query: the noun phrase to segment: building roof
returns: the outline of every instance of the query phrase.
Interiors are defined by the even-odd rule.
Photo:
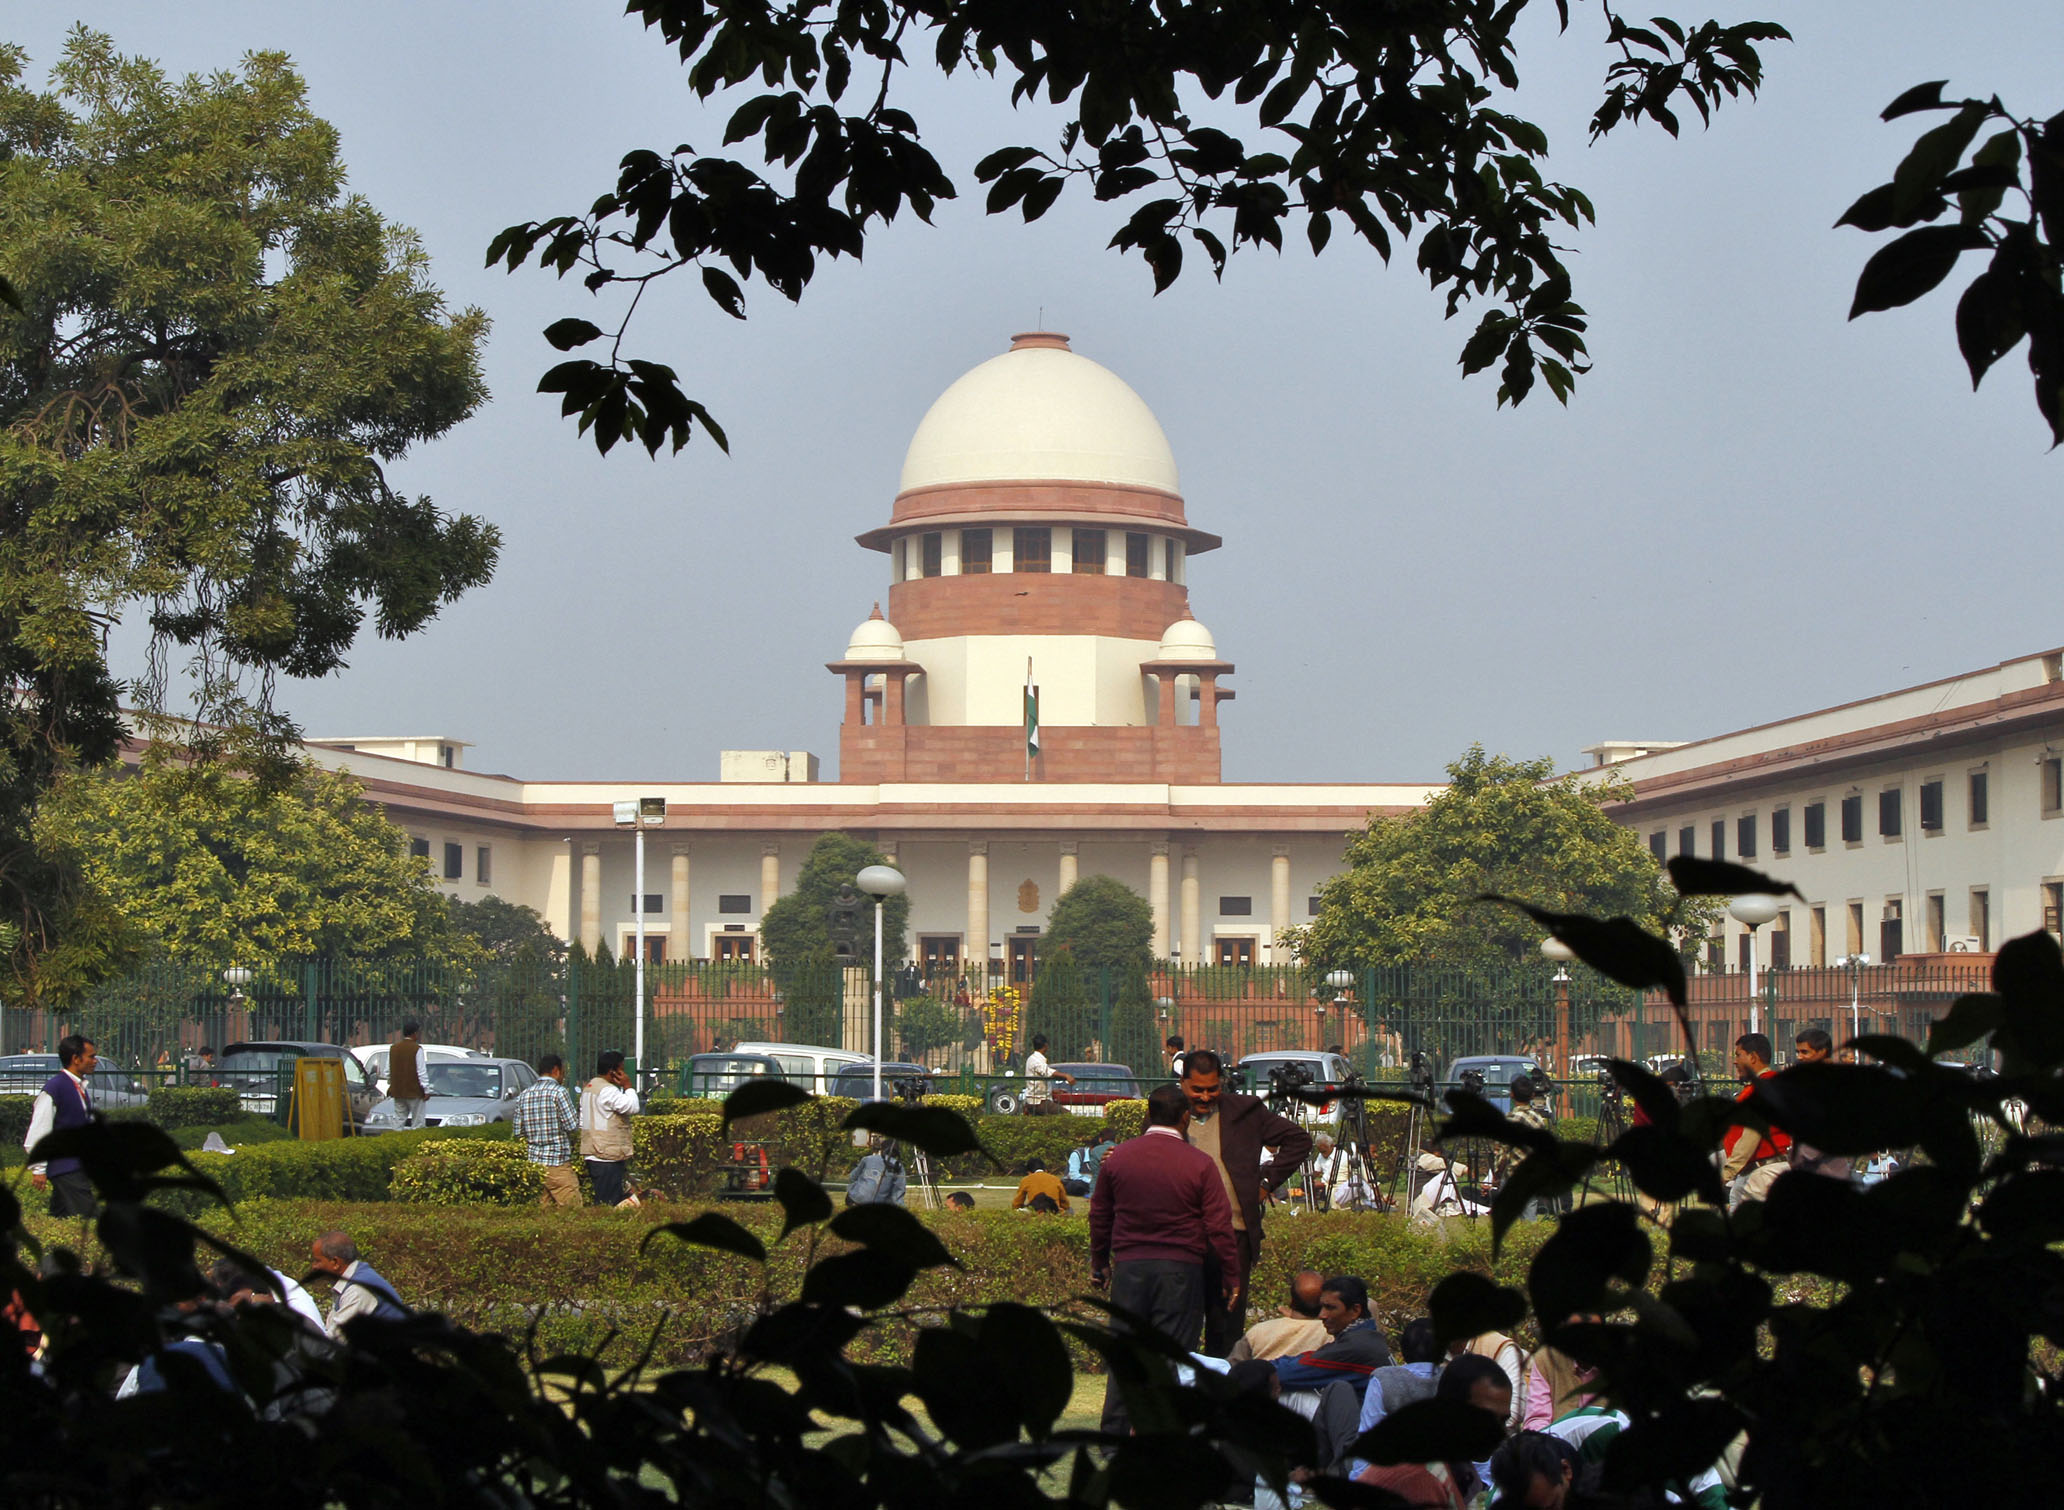
[[[1137,393],[1111,371],[1069,349],[1066,335],[1034,331],[1014,336],[1011,350],[966,372],[935,401],[917,428],[903,462],[900,492],[948,484],[1037,481],[1087,483],[1149,488],[1176,495],[1181,490],[1174,457],[1157,419]]]

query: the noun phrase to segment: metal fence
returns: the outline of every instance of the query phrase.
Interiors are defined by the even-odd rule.
[[[1532,1053],[1559,1078],[1588,1081],[1586,1056],[1677,1057],[1687,1046],[1666,1000],[1623,990],[1576,966],[1560,981],[1545,962],[1479,972],[1415,965],[1358,972],[1351,987],[1319,985],[1300,967],[1154,966],[1142,972],[1083,972],[1066,965],[963,971],[928,979],[913,965],[890,973],[883,994],[885,1055],[972,1077],[1002,1073],[1021,1060],[1034,1033],[1048,1036],[1053,1061],[1104,1061],[1156,1073],[1169,1035],[1234,1058],[1267,1051],[1338,1048],[1368,1074],[1399,1070],[1421,1052],[1442,1072],[1463,1055]],[[66,1013],[0,1008],[0,1051],[48,1051],[66,1031],[88,1032],[113,1068],[174,1079],[197,1049],[253,1040],[385,1044],[415,1020],[425,1040],[533,1060],[546,1051],[564,1052],[578,1072],[603,1049],[633,1049],[634,966],[535,960],[456,973],[413,966],[341,966],[319,961],[283,972],[248,972],[221,965],[165,964],[103,986]],[[758,964],[697,962],[649,965],[643,1002],[647,1068],[670,1074],[693,1053],[755,1041],[808,1043],[867,1052],[872,1042],[872,985],[864,968],[783,971]],[[1925,1039],[1928,1024],[1959,994],[1988,987],[1989,955],[1864,967],[1765,971],[1758,979],[1756,1021],[1784,1051],[1805,1026]],[[1689,1015],[1705,1074],[1725,1078],[1731,1042],[1751,1024],[1747,977],[1733,972],[1694,976]],[[1569,1063],[1560,1053],[1566,992]]]

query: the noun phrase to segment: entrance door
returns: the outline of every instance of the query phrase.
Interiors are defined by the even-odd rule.
[[[925,978],[931,982],[950,981],[959,974],[961,941],[958,935],[932,935],[920,937],[920,952]]]
[[[749,963],[754,959],[755,934],[742,933],[720,933],[713,937],[713,959],[718,962]]]
[[[1014,935],[1007,939],[1010,982],[1020,986],[1027,986],[1032,982],[1036,968],[1035,953],[1038,941],[1038,935]]]
[[[1253,968],[1256,940],[1250,936],[1232,937],[1221,937],[1214,940],[1215,963],[1222,967]]]

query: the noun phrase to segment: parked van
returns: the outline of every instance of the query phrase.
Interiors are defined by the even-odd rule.
[[[756,1055],[773,1059],[781,1068],[782,1078],[816,1094],[829,1094],[833,1080],[841,1069],[854,1065],[867,1065],[872,1062],[868,1055],[837,1048],[774,1042],[742,1042],[730,1046],[725,1052],[737,1055]]]

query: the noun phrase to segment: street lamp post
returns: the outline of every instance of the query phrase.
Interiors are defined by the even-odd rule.
[[[1756,929],[1774,920],[1779,908],[1777,898],[1768,894],[1748,893],[1734,897],[1729,904],[1729,914],[1746,927],[1749,944],[1748,959],[1749,1024],[1750,1032],[1761,1031],[1757,984]]]
[[[1571,1010],[1570,995],[1571,977],[1567,967],[1568,962],[1576,958],[1574,951],[1560,939],[1550,934],[1540,945],[1541,955],[1557,963],[1553,981],[1556,987],[1556,1033],[1557,1077],[1566,1080],[1570,1077],[1571,1049]]]
[[[1337,969],[1325,975],[1324,984],[1332,990],[1332,1005],[1340,1011],[1340,1021],[1344,1022],[1348,1004],[1348,992],[1355,982],[1354,972],[1344,969]],[[1318,994],[1316,1011],[1319,1024],[1323,1027],[1327,1002],[1323,991]],[[1336,1023],[1336,1030],[1344,1034],[1345,1030]],[[1340,1041],[1344,1044],[1346,1040],[1344,1035]]]
[[[1852,987],[1852,1041],[1860,1036],[1860,978],[1863,969],[1869,966],[1871,959],[1868,954],[1852,953],[1838,962],[1850,972]]]
[[[873,1100],[882,1100],[881,1078],[882,1048],[883,905],[888,897],[904,894],[906,879],[901,872],[887,865],[871,865],[861,869],[856,877],[857,888],[872,897],[875,901],[873,995]]]
[[[667,809],[666,798],[646,797],[614,802],[613,807],[614,822],[618,828],[630,827],[634,832],[634,1026],[633,1059],[640,1086],[644,1085],[645,1060],[644,1041],[646,945],[645,878],[645,828],[664,825]]]

